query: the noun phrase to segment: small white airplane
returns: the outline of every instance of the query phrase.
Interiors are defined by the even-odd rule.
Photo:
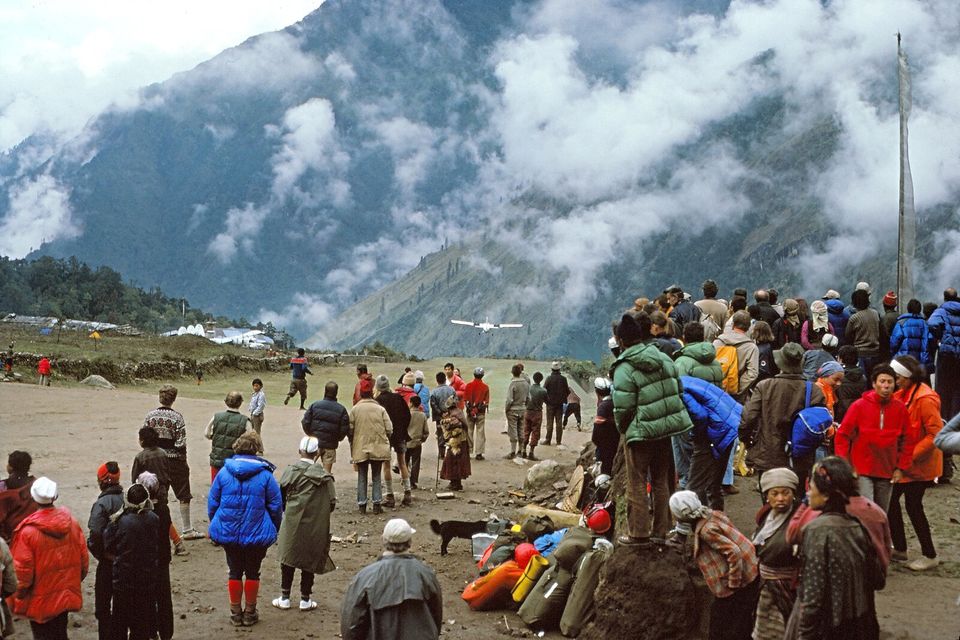
[[[460,320],[451,320],[451,323],[459,325],[472,327],[480,329],[480,334],[487,333],[494,329],[513,328],[520,328],[524,326],[523,324],[511,323],[490,323],[489,318],[485,318],[485,321],[480,323]]]

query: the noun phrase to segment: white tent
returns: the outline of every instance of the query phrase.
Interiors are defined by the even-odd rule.
[[[185,327],[181,326],[177,331],[177,335],[180,336],[184,335],[187,333],[187,329]]]

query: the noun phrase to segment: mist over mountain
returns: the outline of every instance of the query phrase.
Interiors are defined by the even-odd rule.
[[[725,296],[734,286],[773,286],[811,299],[829,286],[846,293],[862,278],[879,290],[894,286],[898,175],[896,37],[902,31],[913,74],[911,153],[919,219],[921,285],[929,298],[960,273],[960,130],[954,123],[960,90],[960,6],[944,0],[597,1],[550,0],[482,3],[432,0],[329,0],[300,22],[280,32],[263,34],[142,92],[138,105],[107,110],[72,141],[32,138],[0,158],[0,254],[42,253],[109,265],[143,287],[155,286],[220,313],[271,320],[318,345],[348,347],[376,338],[412,354],[490,353],[599,355],[611,317],[637,296],[676,282],[693,291],[708,275],[718,280]],[[479,320],[524,322],[525,329],[482,337],[448,323],[452,317]]]

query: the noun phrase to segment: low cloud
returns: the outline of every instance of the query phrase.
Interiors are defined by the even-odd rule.
[[[256,243],[258,234],[262,228],[265,221],[265,212],[253,204],[248,202],[241,208],[232,208],[227,213],[223,231],[216,235],[208,245],[208,251],[212,254],[223,264],[228,264],[236,257],[239,250],[251,252]],[[194,213],[198,215],[204,215],[205,211],[195,208]]]
[[[9,210],[0,223],[0,254],[12,258],[22,258],[45,242],[76,237],[80,234],[80,228],[74,223],[70,203],[70,192],[49,175],[42,175],[33,179],[23,179],[9,189]]]

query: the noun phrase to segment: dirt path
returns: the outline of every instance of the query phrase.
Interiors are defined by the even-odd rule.
[[[279,571],[274,548],[263,564],[260,625],[238,631],[229,626],[225,588],[226,566],[222,551],[203,540],[189,543],[190,557],[175,557],[171,570],[178,638],[199,638],[205,635],[269,636],[275,638],[335,638],[339,632],[339,606],[350,576],[379,555],[379,534],[388,517],[405,516],[417,530],[413,550],[436,570],[444,591],[444,637],[480,640],[504,637],[503,613],[471,613],[457,595],[475,575],[466,540],[453,541],[448,557],[439,556],[439,540],[429,532],[429,519],[481,519],[492,513],[511,518],[516,508],[505,491],[520,486],[526,469],[502,458],[509,445],[496,411],[487,422],[488,460],[474,463],[474,475],[464,483],[466,490],[453,501],[437,501],[433,496],[436,447],[425,445],[421,487],[411,508],[399,508],[380,516],[360,516],[355,509],[355,481],[349,465],[347,444],[341,446],[335,472],[340,507],[333,515],[333,535],[359,534],[365,539],[359,544],[333,544],[332,555],[340,570],[318,578],[314,596],[321,608],[311,613],[275,610],[268,602],[279,593]],[[0,456],[16,448],[32,452],[35,475],[48,475],[60,484],[61,504],[69,507],[83,526],[96,495],[95,468],[108,458],[120,461],[126,485],[131,461],[138,450],[136,434],[145,413],[156,405],[156,395],[129,391],[47,388],[23,384],[0,384]],[[957,492],[950,486],[934,489],[927,500],[934,536],[945,562],[935,571],[921,576],[896,568],[878,599],[882,627],[889,638],[958,638],[960,628],[955,601],[960,588],[958,558],[960,526],[948,520],[957,515]],[[200,432],[212,414],[223,407],[218,401],[182,398],[174,406],[184,414],[188,425],[188,447],[195,501],[192,512],[197,527],[206,530],[205,497],[210,482],[206,460],[209,445]],[[297,459],[299,410],[274,403],[264,433],[266,456],[281,468]],[[84,583],[85,605],[83,611],[73,617],[71,637],[81,640],[96,639],[96,622],[93,613],[93,572]],[[590,433],[566,432],[566,452],[543,446],[537,453],[570,463]],[[745,491],[731,500],[730,510],[738,525],[748,530],[757,498]],[[594,405],[585,397],[584,425],[589,425]],[[512,628],[524,626],[515,615],[505,615]],[[501,391],[494,390],[493,406],[499,406]],[[174,521],[180,524],[176,506],[172,504]],[[748,481],[737,480],[745,489]]]

